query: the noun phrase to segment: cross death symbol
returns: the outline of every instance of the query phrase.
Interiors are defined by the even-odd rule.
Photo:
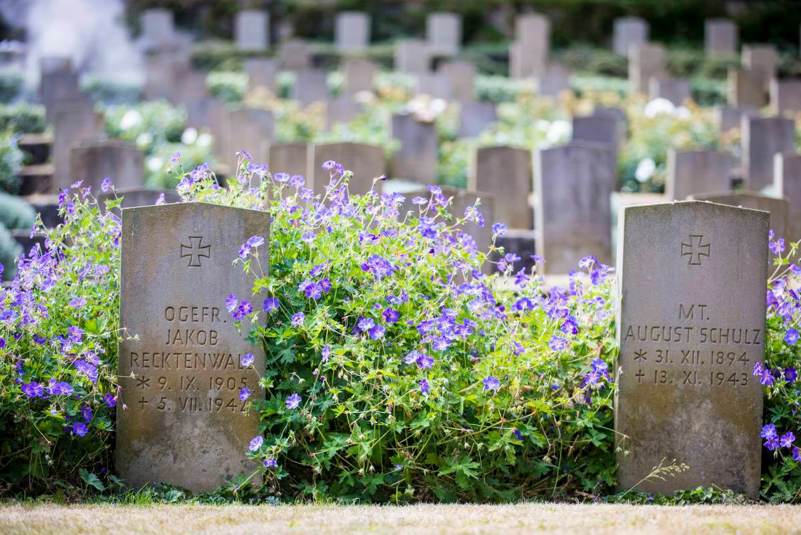
[[[188,267],[201,267],[201,263],[200,258],[210,258],[210,245],[202,245],[203,240],[203,236],[188,236],[190,245],[180,244],[180,257],[182,258],[189,257]]]
[[[634,360],[637,361],[644,361],[648,359],[646,359],[647,351],[637,350],[639,351],[635,351],[634,356]]]
[[[710,257],[710,243],[703,244],[703,235],[697,234],[698,235],[689,234],[690,243],[681,242],[681,256],[689,256],[688,265],[701,265],[701,257]]]
[[[639,368],[637,375],[636,373],[636,377],[638,378],[638,383],[642,383],[642,379],[645,375],[641,368],[640,370]]]

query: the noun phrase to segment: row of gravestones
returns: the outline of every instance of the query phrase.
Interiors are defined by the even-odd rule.
[[[765,328],[765,288],[767,259],[768,213],[698,201],[625,208],[621,216],[618,256],[618,356],[615,416],[620,488],[664,493],[704,485],[731,489],[757,497],[760,479],[762,388],[750,371],[763,359]],[[248,344],[234,328],[224,309],[227,294],[246,295],[251,286],[248,276],[230,265],[241,243],[256,234],[269,238],[267,213],[202,204],[188,203],[123,210],[121,321],[126,333],[118,354],[122,402],[117,404],[117,470],[132,487],[162,481],[198,492],[211,490],[233,477],[256,470],[246,455],[248,441],[259,432],[258,417],[237,394],[242,386],[249,387],[255,400],[266,395],[258,384],[266,366],[262,348]],[[665,464],[687,466],[670,477],[653,477],[654,469]],[[563,163],[573,170],[589,163],[570,153]],[[242,363],[249,352],[256,356],[253,364]]]

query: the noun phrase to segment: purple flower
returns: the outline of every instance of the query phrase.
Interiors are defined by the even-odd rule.
[[[792,450],[792,458],[797,462],[801,462],[801,449],[800,451],[798,447],[793,447]]]
[[[385,328],[380,325],[376,325],[370,329],[368,333],[370,338],[373,340],[377,340],[383,338],[385,333]]]
[[[761,371],[762,373],[760,379],[760,383],[765,386],[770,386],[774,384],[774,377],[770,370],[766,368]]]
[[[769,248],[772,254],[776,256],[780,256],[783,252],[785,248],[785,242],[783,238],[779,238],[778,240],[772,241],[769,242]]]
[[[391,308],[387,308],[383,311],[382,315],[386,323],[395,323],[400,319],[400,314],[398,311]]]
[[[558,336],[554,335],[549,342],[549,347],[551,350],[556,352],[563,351],[568,347],[568,342],[565,338]]]
[[[305,314],[302,312],[297,312],[292,316],[291,321],[291,325],[295,327],[300,327],[304,324],[305,318]]]
[[[795,440],[795,436],[790,430],[781,436],[779,440],[781,447],[786,448],[790,448]]]
[[[80,437],[84,436],[88,433],[88,429],[87,425],[83,422],[74,422],[71,427],[72,433]]]
[[[69,306],[73,308],[80,308],[84,306],[87,302],[87,300],[83,297],[75,297],[69,302]]]
[[[428,395],[430,391],[430,387],[429,383],[426,379],[422,379],[418,382],[421,393],[424,395]]]
[[[116,405],[117,401],[115,395],[114,397],[111,393],[107,393],[103,395],[103,400],[106,405],[110,408],[112,408],[116,407]]]
[[[301,402],[302,398],[298,393],[294,393],[286,398],[285,403],[286,409],[293,410],[297,408]]]
[[[375,324],[373,320],[370,318],[365,317],[361,317],[357,323],[357,327],[361,332],[365,332],[373,328]]]
[[[492,232],[493,236],[501,237],[505,235],[507,231],[507,226],[504,224],[500,223],[496,223],[492,225]]]
[[[274,297],[268,297],[264,299],[263,306],[263,310],[268,314],[273,312],[278,309],[280,303],[278,299]]]
[[[103,193],[107,193],[113,189],[113,184],[110,178],[108,177],[104,177],[101,183],[101,190]]]
[[[44,385],[34,381],[29,383],[25,383],[21,385],[22,392],[29,398],[40,398],[44,397]]]
[[[361,266],[362,270],[370,273],[378,280],[392,274],[396,269],[389,261],[378,255],[371,255]]]
[[[760,435],[761,438],[769,439],[772,438],[777,438],[777,433],[775,424],[771,423],[763,425]]]
[[[278,464],[276,459],[272,458],[268,458],[263,461],[263,466],[268,469],[274,469],[278,467]]]
[[[256,452],[262,447],[264,440],[263,436],[257,435],[250,440],[248,448],[250,452]]]
[[[225,307],[229,313],[233,313],[238,308],[239,304],[237,297],[233,294],[229,294],[225,301]]]
[[[242,354],[240,357],[240,363],[242,367],[247,367],[251,366],[254,362],[255,361],[255,357],[253,353],[249,352],[248,353]]]
[[[65,382],[61,382],[51,379],[48,386],[48,393],[52,396],[57,396],[61,395],[68,396],[72,394],[74,390],[71,384]]]
[[[433,366],[434,360],[433,358],[426,354],[421,352],[418,356],[416,360],[416,365],[417,363],[418,368],[423,369],[431,368]]]
[[[524,437],[523,436],[521,432],[517,429],[515,428],[513,431],[513,435],[514,435],[516,439],[522,441]]]
[[[564,333],[570,335],[574,335],[578,333],[578,324],[573,316],[568,316],[559,329]]]
[[[98,378],[98,371],[96,366],[90,363],[85,360],[79,359],[74,362],[73,364],[76,369],[88,378],[89,378],[92,383],[96,383]]]
[[[784,370],[784,375],[785,379],[788,383],[792,383],[796,381],[797,377],[797,372],[795,368],[793,367],[789,367]]]
[[[330,345],[325,345],[322,349],[321,354],[321,358],[322,362],[326,362],[330,357],[331,353],[331,349]]]
[[[492,376],[488,376],[483,379],[483,387],[484,391],[491,391],[496,392],[500,389],[501,385],[500,381],[496,377]]]
[[[91,407],[87,405],[86,405],[81,408],[81,415],[84,421],[88,423],[93,419],[93,412]]]
[[[240,401],[245,401],[251,396],[251,392],[249,388],[245,386],[240,389],[239,393],[239,397]]]
[[[252,249],[257,248],[264,244],[265,242],[264,238],[258,235],[254,235],[249,238],[240,248],[239,255],[241,259],[245,259],[250,253]]]
[[[522,297],[513,304],[512,308],[517,311],[521,312],[530,310],[534,308],[534,304],[528,297]]]
[[[247,316],[252,313],[252,306],[249,301],[244,299],[239,302],[238,308],[232,313],[232,317],[235,321],[239,321],[243,319]]]
[[[784,337],[784,342],[790,345],[795,345],[799,339],[799,335],[798,331],[794,328],[789,328],[786,333]]]

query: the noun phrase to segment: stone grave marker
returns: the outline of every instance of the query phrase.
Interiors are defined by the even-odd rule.
[[[53,119],[53,143],[51,151],[51,158],[53,165],[53,189],[57,191],[72,184],[75,180],[71,175],[70,163],[71,157],[71,149],[79,144],[100,139],[103,134],[103,119],[86,100],[80,100],[71,104],[64,103],[63,107],[56,112]]]
[[[468,138],[477,137],[487,128],[493,123],[497,121],[497,109],[495,104],[491,102],[483,102],[472,100],[460,102],[460,122],[458,134],[461,137]]]
[[[306,176],[308,164],[309,155],[312,150],[308,144],[304,143],[278,143],[269,145],[267,162],[271,173],[287,173],[291,176],[296,175]]]
[[[618,250],[618,341],[621,351],[618,360],[615,428],[618,453],[618,488],[666,494],[682,489],[716,486],[758,497],[760,480],[762,403],[762,387],[752,373],[755,363],[762,361],[765,324],[765,294],[767,255],[768,213],[705,202],[691,201],[626,208],[620,223],[622,238]],[[688,468],[661,478],[647,477],[659,466],[684,465]]]
[[[768,91],[770,81],[776,78],[777,74],[778,55],[775,48],[770,45],[752,45],[743,45],[741,55],[742,64],[744,68],[750,70],[761,82],[764,93]]]
[[[620,56],[627,56],[631,47],[637,47],[646,44],[649,39],[649,24],[644,20],[637,17],[624,17],[615,19],[613,31],[613,51]]]
[[[453,98],[453,90],[450,78],[446,77],[442,72],[436,72],[434,73],[425,73],[417,75],[416,94],[421,94],[448,101]]]
[[[649,95],[650,99],[663,98],[678,106],[684,105],[685,101],[691,98],[690,82],[686,79],[670,78],[651,78],[649,81]]]
[[[476,69],[473,64],[463,61],[446,62],[440,66],[439,70],[444,77],[448,79],[452,98],[460,102],[473,100],[475,95],[475,85]]]
[[[708,56],[733,56],[737,54],[738,38],[738,29],[736,24],[732,21],[728,19],[709,19],[705,21],[705,51]]]
[[[769,228],[775,232],[777,237],[789,238],[788,232],[789,228],[788,223],[789,203],[786,199],[773,197],[749,191],[727,192],[723,191],[690,196],[694,200],[708,201],[724,205],[741,207],[769,212]]]
[[[610,195],[616,186],[616,155],[611,145],[585,142],[572,142],[567,145],[536,151],[534,158],[534,182],[536,247],[540,255],[544,257],[544,274],[565,274],[575,269],[579,259],[591,254],[604,264],[610,264],[612,260],[610,240],[611,236]]]
[[[173,16],[172,10],[158,8],[146,9],[142,14],[141,19],[141,23],[142,33],[141,40],[146,50],[158,49],[172,44],[176,39]]]
[[[293,98],[298,101],[304,106],[317,102],[324,102],[328,100],[327,72],[322,69],[314,69],[308,68],[296,72],[296,77],[293,89]]]
[[[462,22],[459,14],[444,12],[435,12],[428,15],[426,23],[426,39],[430,53],[434,56],[445,56],[449,57],[458,55],[461,46],[462,34]]]
[[[431,57],[428,47],[424,41],[416,39],[404,39],[396,42],[394,50],[394,69],[400,72],[417,75],[421,74],[428,73],[430,69]]]
[[[261,51],[266,50],[269,46],[269,15],[267,11],[255,10],[244,10],[236,13],[234,33],[236,46],[238,50],[247,51]]]
[[[628,75],[630,85],[633,92],[646,93],[648,92],[650,80],[653,78],[661,79],[666,77],[666,53],[663,46],[650,43],[646,43],[641,45],[632,45],[629,50]]]
[[[546,68],[545,72],[536,79],[536,90],[538,94],[544,96],[557,97],[564,91],[571,89],[570,81],[572,72],[560,64],[554,63],[550,63]]]
[[[727,72],[727,102],[732,106],[740,108],[759,109],[766,105],[768,101],[762,78],[756,73],[750,70],[741,68],[729,68]]]
[[[337,97],[329,101],[326,106],[326,124],[329,131],[336,123],[347,123],[353,120],[364,111],[364,106],[355,100],[352,96],[345,94]]]
[[[796,114],[801,112],[801,78],[795,78],[791,79],[775,79],[770,81],[770,92],[769,90],[771,111],[776,114]]]
[[[251,280],[232,261],[237,258],[240,245],[256,234],[268,240],[269,218],[267,213],[200,203],[181,203],[122,210],[121,325],[126,334],[119,347],[119,377],[123,399],[118,403],[116,469],[131,487],[163,482],[197,492],[210,491],[234,477],[256,470],[256,465],[245,457],[250,439],[258,433],[259,417],[240,398],[241,388],[248,387],[254,400],[265,396],[258,384],[266,366],[261,346],[249,344],[234,326],[225,304],[227,295],[250,296]],[[262,267],[267,268],[266,246],[259,249]],[[253,355],[253,365],[246,365],[248,354]]]
[[[234,152],[239,149],[232,148],[230,136],[231,122],[230,112],[226,103],[220,99],[216,98],[211,98],[206,103],[206,110],[209,121],[208,126],[213,139],[213,148],[216,159],[222,162],[229,162],[233,156]]]
[[[418,121],[412,114],[394,114],[391,120],[391,126],[392,136],[400,142],[400,147],[393,156],[391,165],[393,178],[403,178],[422,183],[437,183],[438,145],[437,133],[433,123]]]
[[[129,188],[125,187],[121,188],[115,188],[113,192],[105,193],[95,193],[99,201],[123,197],[122,208],[131,208],[156,205],[162,199],[162,204],[175,203],[181,202],[180,196],[173,190],[166,190],[137,187]]]
[[[311,51],[308,44],[302,40],[298,39],[290,39],[279,46],[278,55],[278,59],[281,70],[300,71],[310,68],[312,64],[312,60]]]
[[[351,53],[364,51],[368,47],[370,40],[370,17],[367,13],[354,11],[337,12],[335,26],[335,41],[337,51],[341,53]]]
[[[544,75],[548,66],[550,42],[550,21],[543,15],[533,13],[517,16],[515,23],[515,39],[510,48],[510,77],[518,79],[537,78]]]
[[[374,179],[386,175],[386,160],[383,148],[379,146],[352,142],[340,142],[338,143],[315,144],[313,150],[313,163],[306,175],[312,179],[313,188],[316,193],[323,193],[330,180],[328,171],[322,169],[323,163],[330,160],[335,161],[343,165],[345,169],[354,172],[349,184],[349,191],[353,194],[362,194],[372,190],[381,193],[381,185],[380,181],[373,189]]]
[[[140,150],[133,144],[118,140],[105,140],[79,144],[71,149],[70,162],[70,176],[75,180],[83,180],[85,186],[91,187],[95,191],[99,191],[102,180],[106,177],[110,178],[115,187],[122,188],[134,188],[144,186],[144,157]]]
[[[349,58],[344,65],[344,89],[345,93],[352,95],[362,91],[373,91],[374,80],[378,71],[378,66],[373,62],[369,60],[360,58]]]
[[[665,187],[665,193],[668,200],[685,200],[688,196],[706,193],[731,191],[732,186],[732,173],[737,165],[736,158],[730,154],[722,151],[704,150],[678,151],[669,148],[667,160],[667,177]]]
[[[263,109],[242,107],[230,111],[229,128],[229,139],[227,143],[230,149],[229,161],[235,166],[237,159],[235,153],[241,151],[249,152],[255,162],[264,162],[268,145],[274,136],[275,122],[272,112]]]
[[[744,116],[741,121],[741,148],[745,179],[750,190],[759,191],[773,182],[773,167],[775,154],[795,152],[795,132],[793,120],[776,117],[756,117]]]
[[[612,146],[617,154],[625,128],[620,118],[616,118],[614,114],[606,113],[600,113],[596,110],[593,114],[584,116],[574,116],[572,119],[572,141],[608,144]]]
[[[268,89],[271,93],[276,93],[278,70],[278,63],[275,59],[267,58],[247,58],[244,62],[244,68],[249,77],[248,86],[250,90],[260,87]]]
[[[531,150],[507,146],[479,147],[475,152],[474,160],[468,180],[468,191],[492,191],[496,202],[495,213],[497,221],[505,224],[510,228],[530,230],[534,228],[534,216],[531,204],[531,197],[533,185]]]
[[[794,242],[801,239],[801,154],[776,154],[774,158],[774,193],[780,197],[788,200],[788,224],[786,240]]]
[[[741,125],[741,117],[747,113],[751,113],[751,111],[747,109],[726,105],[715,107],[715,119],[718,125],[719,133],[723,134],[733,129],[739,129]]]

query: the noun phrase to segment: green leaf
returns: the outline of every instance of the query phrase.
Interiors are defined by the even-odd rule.
[[[79,474],[82,480],[88,485],[96,489],[101,492],[105,491],[105,487],[98,477],[93,473],[89,472],[83,468],[79,470]]]

